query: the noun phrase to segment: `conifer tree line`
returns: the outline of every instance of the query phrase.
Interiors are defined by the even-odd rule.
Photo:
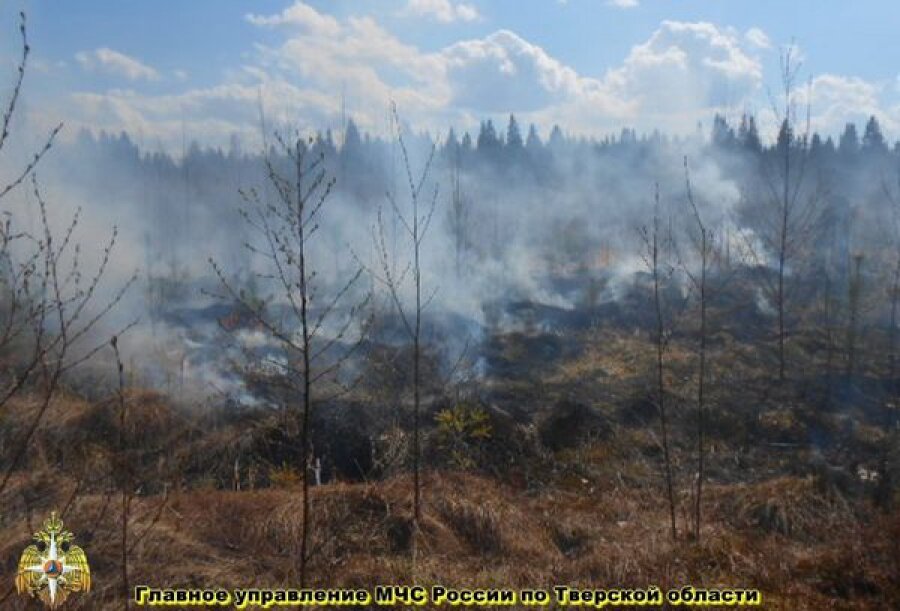
[[[588,232],[592,250],[597,235],[609,232],[612,242],[653,214],[645,188],[659,181],[662,201],[683,200],[682,158],[687,154],[698,166],[697,194],[728,210],[730,223],[759,232],[759,204],[768,195],[764,167],[775,166],[785,150],[805,158],[802,199],[816,189],[820,197],[815,216],[816,229],[834,238],[819,244],[818,260],[833,260],[837,275],[846,279],[857,242],[870,249],[889,248],[893,238],[888,226],[877,219],[892,218],[885,186],[896,187],[900,143],[890,144],[874,116],[860,128],[849,122],[838,137],[782,127],[774,138],[765,138],[752,114],[731,121],[717,114],[710,125],[689,136],[669,136],[659,131],[641,134],[629,127],[601,139],[568,134],[558,125],[546,132],[531,124],[525,129],[512,114],[503,128],[488,118],[472,133],[451,128],[439,135],[406,130],[410,156],[423,159],[435,145],[434,178],[445,185],[440,223],[455,241],[454,267],[461,269],[475,260],[493,257],[539,213],[554,234],[565,234],[567,244],[578,244],[579,233]],[[192,232],[201,227],[208,242],[230,239],[241,220],[232,212],[239,206],[239,188],[266,183],[264,157],[278,168],[287,164],[284,153],[271,143],[264,155],[235,136],[226,150],[189,144],[182,158],[128,136],[82,132],[47,164],[49,174],[64,180],[73,194],[107,206],[131,205],[142,224],[149,262],[203,261],[206,253],[193,252]],[[386,192],[396,192],[402,176],[399,149],[395,140],[363,134],[351,117],[339,133],[327,129],[312,135],[309,156],[323,161],[323,169],[335,179],[334,196],[363,218],[373,218]],[[738,194],[706,193],[702,165],[714,166],[717,181],[732,185]],[[737,246],[742,238],[718,230],[718,238]],[[567,254],[547,246],[550,258],[566,258]],[[514,218],[523,218],[523,226],[513,225]],[[539,240],[530,240],[535,248],[543,247]],[[589,217],[587,226],[576,220]]]
[[[831,176],[832,194],[855,195],[841,188],[851,178],[871,179],[896,166],[900,157],[900,141],[890,144],[875,116],[870,117],[860,131],[856,124],[848,122],[839,136],[786,133],[783,126],[771,142],[762,137],[755,117],[746,113],[734,122],[715,114],[708,130],[698,124],[697,133],[686,136],[670,136],[658,130],[641,134],[626,126],[619,133],[597,138],[567,133],[557,124],[544,134],[532,123],[525,131],[513,114],[502,129],[492,119],[482,120],[476,134],[451,128],[440,134],[409,131],[409,149],[423,155],[433,144],[437,147],[435,164],[449,169],[456,164],[477,177],[503,179],[504,173],[522,171],[520,178],[537,186],[557,187],[568,180],[573,167],[587,169],[617,162],[627,162],[634,174],[653,168],[668,155],[691,147],[714,155],[728,177],[745,183],[741,172],[761,160],[776,154],[787,139],[791,146],[808,150],[813,160],[812,171]],[[61,154],[47,165],[72,174],[78,185],[87,188],[102,181],[110,190],[108,197],[135,190],[135,179],[144,187],[144,200],[158,198],[179,206],[185,199],[182,185],[187,177],[191,193],[198,201],[209,197],[217,186],[229,190],[236,180],[259,175],[262,157],[276,159],[284,153],[271,143],[264,153],[247,146],[234,134],[227,148],[203,146],[194,140],[180,156],[164,150],[158,143],[139,142],[132,134],[81,131],[72,143],[59,145],[95,162],[93,171],[66,162],[67,154]],[[314,158],[322,157],[339,190],[376,204],[396,180],[399,151],[394,140],[363,134],[351,117],[340,134],[330,129],[314,133],[309,152]],[[111,163],[126,171],[109,173],[104,170]],[[166,192],[165,185],[172,185],[172,193]]]

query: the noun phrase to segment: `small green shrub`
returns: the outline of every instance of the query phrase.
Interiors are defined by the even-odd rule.
[[[492,428],[489,416],[481,406],[463,402],[438,412],[435,417],[437,424],[437,442],[447,460],[455,467],[462,469],[470,469],[477,466],[476,459],[479,455],[482,444],[492,437]]]

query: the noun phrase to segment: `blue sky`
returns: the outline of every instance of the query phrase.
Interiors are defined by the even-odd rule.
[[[182,130],[206,144],[224,144],[234,132],[251,142],[258,133],[259,99],[271,123],[298,125],[302,128],[339,127],[342,93],[348,110],[366,131],[385,133],[389,100],[396,100],[406,121],[436,134],[449,128],[472,129],[482,117],[501,118],[514,111],[524,123],[535,122],[545,135],[554,122],[571,132],[600,135],[626,127],[687,133],[719,111],[733,118],[747,110],[757,113],[764,128],[776,124],[769,106],[769,92],[778,88],[779,53],[794,39],[802,64],[797,102],[803,106],[809,98],[815,128],[835,135],[846,123],[877,114],[890,138],[900,138],[900,45],[896,44],[900,7],[895,1],[780,0],[311,0],[300,2],[282,0],[100,1],[58,2],[0,0],[0,66],[0,92],[9,88],[16,50],[15,17],[19,9],[26,9],[34,54],[25,97],[28,127],[39,131],[57,120],[65,120],[70,134],[80,128],[125,130],[166,148],[181,142]]]

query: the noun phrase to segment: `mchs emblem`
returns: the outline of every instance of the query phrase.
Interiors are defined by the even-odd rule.
[[[34,543],[25,548],[19,561],[16,579],[16,587],[19,594],[32,596],[41,600],[51,609],[55,609],[64,603],[70,593],[89,591],[91,583],[90,571],[84,551],[71,543],[75,536],[70,532],[63,529],[63,522],[54,511],[43,525],[43,529],[33,535]]]

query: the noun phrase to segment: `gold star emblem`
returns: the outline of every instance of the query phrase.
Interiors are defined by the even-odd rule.
[[[74,538],[73,534],[63,528],[63,522],[53,511],[43,525],[43,529],[33,535],[34,543],[25,548],[19,561],[16,579],[16,587],[19,594],[32,596],[41,600],[51,609],[55,609],[64,603],[70,592],[89,592],[91,583],[90,571],[84,551],[79,547],[71,543]]]

